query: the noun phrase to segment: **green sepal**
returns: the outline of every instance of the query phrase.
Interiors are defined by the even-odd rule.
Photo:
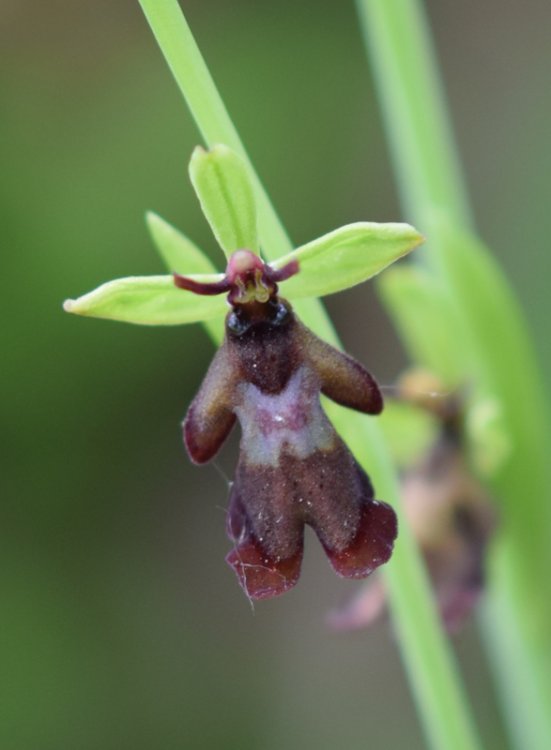
[[[154,212],[148,211],[146,215],[146,223],[154,244],[160,255],[168,271],[185,275],[194,274],[216,274],[217,270],[208,256],[180,231]]]
[[[467,412],[465,428],[468,439],[470,461],[480,476],[491,477],[495,475],[510,457],[513,447],[511,439],[506,427],[502,405],[496,397],[481,397]]]
[[[216,268],[209,258],[190,240],[179,230],[174,227],[154,212],[149,211],[146,215],[146,222],[153,241],[168,271],[176,272],[185,275],[192,273],[203,274],[216,274]],[[224,324],[222,318],[202,321],[211,338],[218,344],[222,341],[224,334]],[[187,294],[182,289],[182,293]]]
[[[412,361],[436,375],[449,389],[461,386],[469,381],[471,359],[468,346],[462,335],[462,330],[456,310],[450,302],[449,297],[436,278],[421,268],[410,266],[392,269],[381,278],[378,285],[382,300],[404,343]]]
[[[217,240],[228,258],[234,252],[239,249],[247,249],[259,254],[256,208],[253,190],[246,165],[238,155],[225,145],[217,145],[207,151],[199,146],[194,149],[189,166],[189,174],[203,211]]]
[[[271,264],[276,270],[293,260],[298,260],[300,270],[297,275],[282,283],[281,291],[284,297],[295,298],[318,297],[338,292],[361,283],[374,276],[396,260],[408,253],[421,243],[424,238],[412,227],[406,224],[360,222],[344,226],[298,248],[289,254],[280,258]]]
[[[173,277],[169,275],[159,276],[129,277],[109,281],[75,300],[66,300],[64,304],[65,311],[80,315],[114,320],[144,325],[173,325],[200,322],[224,315],[227,310],[227,303],[224,296],[199,296],[177,288],[174,284]],[[188,276],[202,282],[211,283],[219,281],[224,277],[220,274],[214,275],[195,275]]]
[[[449,295],[436,278],[429,272],[417,267],[408,266],[391,270],[380,279],[378,287],[386,307],[413,362],[438,376],[448,389],[466,388],[465,427],[470,463],[480,475],[489,477],[495,475],[508,459],[512,451],[511,441],[508,435],[503,412],[499,399],[488,394],[488,389],[477,386],[477,364],[461,323],[457,310],[451,302]],[[502,335],[496,321],[496,336]]]

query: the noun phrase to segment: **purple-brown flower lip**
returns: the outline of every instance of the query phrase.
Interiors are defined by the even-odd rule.
[[[174,275],[174,282],[177,287],[201,295],[216,295],[228,292],[228,301],[232,306],[253,303],[265,303],[277,296],[279,282],[284,281],[299,272],[299,261],[293,260],[276,270],[251,251],[246,249],[240,249],[233,253],[229,259],[224,278],[217,282],[203,283],[176,273]]]
[[[268,598],[282,594],[297,583],[303,554],[304,525],[313,527],[336,573],[347,578],[363,578],[389,559],[397,533],[396,513],[386,504],[375,499],[370,480],[332,427],[320,403],[321,392],[338,403],[368,414],[378,414],[382,408],[381,392],[371,375],[357,362],[320,339],[298,321],[290,304],[278,297],[278,284],[299,271],[297,259],[271,266],[248,249],[238,250],[230,256],[225,275],[212,283],[174,274],[177,287],[199,294],[211,295],[227,293],[231,309],[226,317],[226,335],[184,420],[184,440],[190,456],[195,463],[204,463],[214,457],[238,420],[242,431],[239,460],[231,490],[227,529],[234,547],[226,558],[250,599]]]

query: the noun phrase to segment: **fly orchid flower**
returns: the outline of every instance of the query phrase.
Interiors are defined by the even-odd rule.
[[[379,414],[384,403],[374,379],[359,363],[320,340],[297,319],[290,304],[278,296],[278,282],[298,272],[298,264],[293,260],[277,272],[248,250],[239,250],[231,256],[224,281],[209,285],[175,275],[176,286],[203,295],[227,292],[231,308],[226,318],[226,336],[184,421],[184,439],[191,459],[200,464],[212,459],[238,419],[242,432],[240,457],[230,495],[227,531],[235,546],[227,557],[248,597],[259,599],[281,594],[298,582],[302,557],[304,524],[313,526],[336,572],[347,578],[363,578],[389,559],[397,532],[396,516],[390,506],[375,500],[371,483],[331,425],[320,404],[320,392],[342,405],[370,414]]]
[[[226,273],[217,275],[201,251],[157,216],[148,217],[153,237],[173,275],[119,279],[106,284],[76,300],[64,303],[68,312],[146,324],[172,324],[202,321],[217,340],[221,339],[215,319],[226,313],[224,339],[184,420],[184,441],[192,461],[205,464],[217,453],[237,420],[242,432],[240,457],[230,495],[227,530],[234,547],[226,558],[249,597],[259,599],[279,595],[297,583],[302,558],[304,524],[312,525],[338,575],[351,578],[363,578],[389,559],[397,532],[396,516],[390,506],[375,499],[371,482],[331,425],[320,403],[320,393],[344,406],[370,414],[379,414],[384,404],[375,380],[358,362],[323,341],[299,321],[286,297],[314,297],[335,292],[366,280],[419,244],[423,238],[409,225],[361,223],[344,226],[269,264],[259,257],[254,199],[246,168],[240,158],[224,145],[209,151],[195,150],[190,166],[191,177],[206,216],[228,257]],[[286,284],[285,299],[279,296],[279,284]],[[188,263],[188,273],[178,273]]]
[[[451,634],[461,628],[481,597],[484,585],[486,551],[496,525],[495,509],[487,493],[469,468],[465,455],[464,424],[464,398],[457,392],[442,396],[442,386],[435,377],[425,372],[415,370],[404,375],[398,384],[398,398],[426,412],[435,422],[435,437],[418,460],[403,473],[401,484],[405,515],[424,556],[444,626]],[[330,615],[330,623],[339,630],[350,630],[369,626],[386,611],[386,589],[381,578],[374,578],[348,605]]]

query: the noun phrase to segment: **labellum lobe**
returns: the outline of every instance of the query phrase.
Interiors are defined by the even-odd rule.
[[[396,516],[389,505],[375,500],[371,483],[327,418],[320,404],[320,392],[344,406],[377,415],[383,407],[381,394],[371,375],[355,360],[320,340],[296,318],[289,303],[279,298],[277,283],[299,271],[294,262],[276,272],[248,250],[240,250],[230,258],[225,279],[213,290],[194,287],[185,277],[175,277],[176,285],[199,294],[227,292],[231,308],[226,318],[226,338],[215,356],[184,421],[184,440],[192,461],[201,464],[211,459],[217,452],[238,418],[242,431],[240,455],[229,503],[227,531],[235,546],[226,558],[250,599],[269,598],[285,592],[298,581],[303,551],[304,524],[313,527],[336,573],[347,578],[363,578],[389,559],[397,532]]]

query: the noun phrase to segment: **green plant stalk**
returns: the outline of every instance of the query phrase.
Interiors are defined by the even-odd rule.
[[[399,543],[386,573],[393,611],[403,656],[425,730],[434,749],[445,747],[449,750],[466,750],[479,747],[471,716],[461,686],[453,659],[436,613],[426,575],[408,528],[402,523]],[[225,143],[240,154],[249,168],[258,203],[260,241],[266,256],[272,260],[290,251],[291,245],[256,174],[225,108],[176,0],[139,0],[144,12],[161,49],[207,144]],[[374,422],[329,405],[330,417],[362,464],[369,469],[381,496],[399,508],[399,496],[396,475],[378,427]],[[338,346],[338,339],[321,304],[313,300],[294,305],[302,319],[320,335]]]
[[[495,478],[494,488],[503,506],[502,530],[492,561],[489,596],[484,617],[484,630],[511,734],[519,748],[537,750],[547,749],[551,733],[551,603],[546,593],[551,565],[551,504],[549,500],[551,445],[548,412],[536,360],[518,303],[494,260],[477,241],[464,234],[470,223],[470,212],[444,102],[433,51],[421,4],[415,0],[357,0],[365,41],[372,63],[400,187],[410,219],[431,238],[425,259],[453,299],[474,352],[473,370],[485,392],[496,395],[503,407],[505,425],[514,446],[514,456]]]
[[[471,213],[442,92],[442,86],[434,60],[429,32],[419,6],[409,0],[356,0],[357,7],[369,54],[372,60],[385,122],[385,129],[391,144],[391,154],[396,172],[400,177],[398,185],[407,212],[421,221],[421,225],[426,227],[433,209],[439,207],[448,214],[455,224],[468,228],[471,222]],[[398,115],[407,116],[407,121],[400,120]]]

